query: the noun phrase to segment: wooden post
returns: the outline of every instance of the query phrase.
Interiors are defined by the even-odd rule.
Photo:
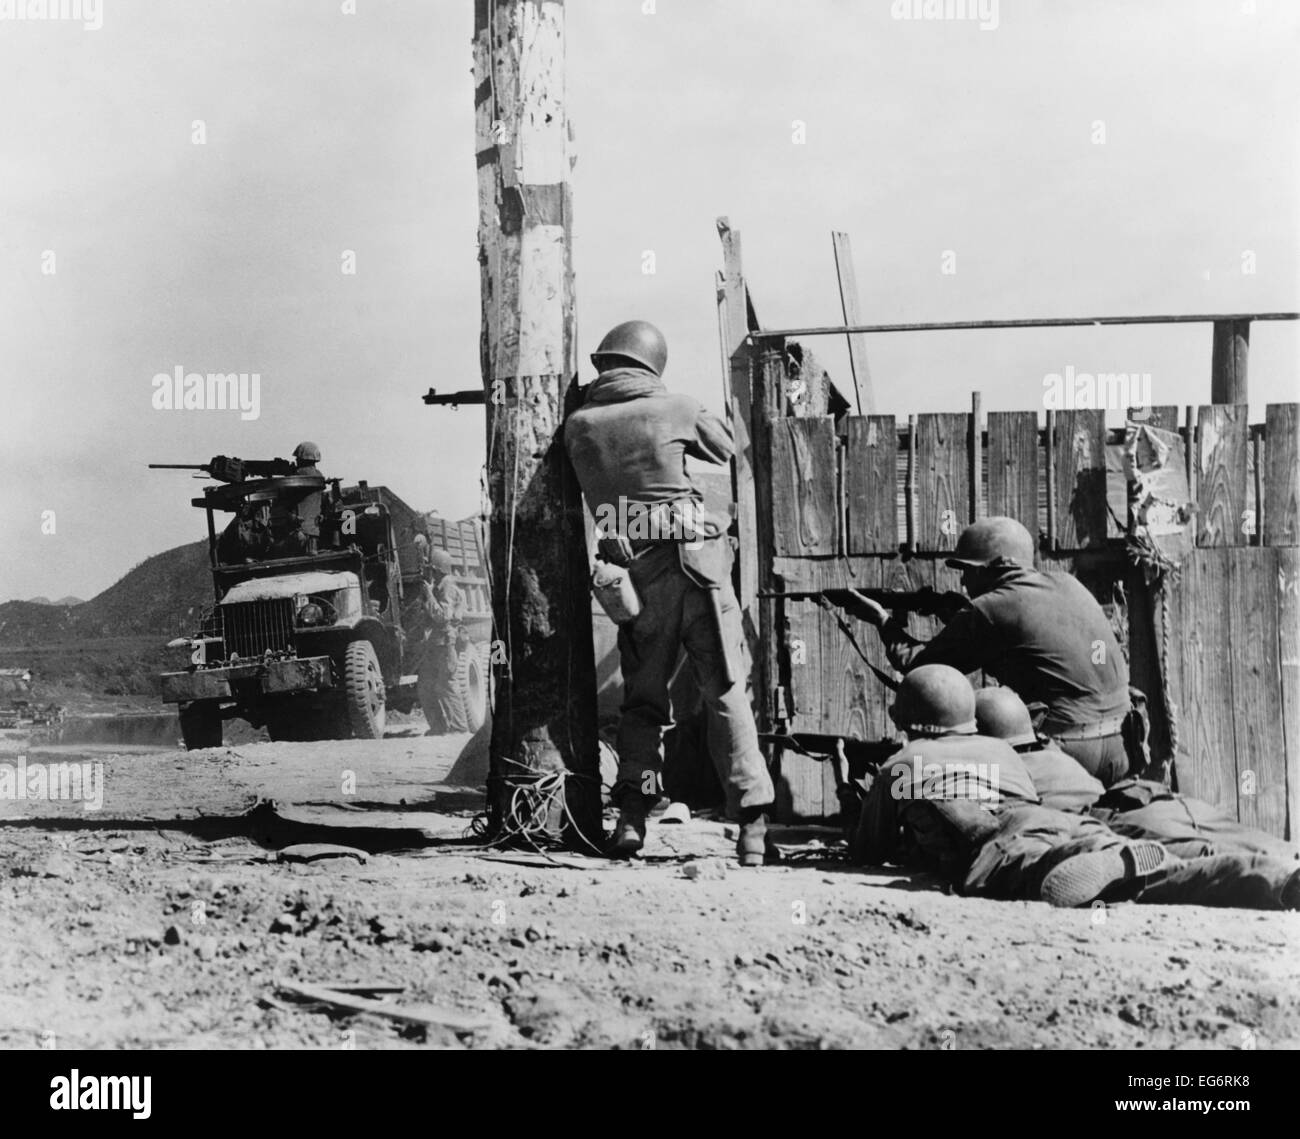
[[[581,495],[561,441],[564,416],[576,394],[574,290],[571,260],[570,144],[564,89],[564,6],[561,0],[475,0],[474,54],[482,314],[481,359],[487,422],[487,473],[490,499],[489,552],[492,585],[494,702],[490,756],[489,827],[496,837],[510,834],[526,822],[530,807],[515,808],[516,791],[562,773],[568,820],[558,795],[544,814],[547,834],[577,845],[602,843],[593,648],[584,520]]]
[[[860,306],[849,235],[842,232],[832,232],[832,238],[843,313],[846,325],[861,324]],[[867,362],[866,337],[861,333],[849,333],[847,337],[849,348],[851,373],[855,389],[856,407],[858,414],[874,414],[876,410],[873,388]]]
[[[983,472],[983,460],[982,449],[983,437],[981,417],[982,397],[980,391],[972,392],[971,432],[968,452],[970,468],[968,476],[970,486],[969,521],[973,522],[979,519],[980,511]]]
[[[1250,327],[1250,320],[1226,320],[1214,322],[1212,357],[1211,402],[1217,404],[1247,404],[1247,370]]]

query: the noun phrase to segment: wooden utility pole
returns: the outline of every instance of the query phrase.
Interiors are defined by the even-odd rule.
[[[494,623],[494,693],[488,823],[495,837],[506,837],[528,828],[542,789],[563,780],[570,819],[555,796],[540,813],[546,833],[577,845],[601,843],[601,811],[591,611],[582,499],[561,441],[564,418],[577,394],[573,274],[571,260],[570,138],[565,101],[563,0],[475,0],[474,57],[482,313],[481,358],[487,421],[487,472],[490,503],[489,545]]]

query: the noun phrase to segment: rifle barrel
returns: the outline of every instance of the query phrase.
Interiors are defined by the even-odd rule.
[[[149,469],[174,469],[197,470],[206,470],[208,465],[204,464],[174,464],[150,463],[148,465]]]

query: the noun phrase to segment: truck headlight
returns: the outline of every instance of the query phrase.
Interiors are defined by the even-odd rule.
[[[324,623],[325,616],[323,608],[315,602],[308,602],[297,611],[296,623],[301,626],[317,626]]]

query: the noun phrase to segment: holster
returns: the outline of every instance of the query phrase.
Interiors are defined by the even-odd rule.
[[[1132,708],[1123,720],[1122,735],[1129,762],[1129,771],[1139,775],[1151,767],[1151,756],[1149,746],[1149,734],[1150,722],[1147,698],[1140,689],[1130,686],[1129,691]]]
[[[598,557],[609,564],[615,566],[625,568],[631,564],[634,554],[630,541],[621,535],[615,535],[599,538],[597,542]]]

